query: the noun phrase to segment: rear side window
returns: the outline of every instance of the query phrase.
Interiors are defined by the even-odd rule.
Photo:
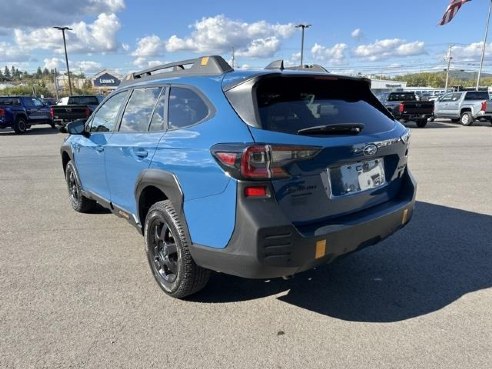
[[[466,94],[464,100],[487,100],[489,99],[489,95],[487,91],[474,91],[470,92],[466,92]]]
[[[122,117],[121,125],[119,131],[122,132],[147,132],[154,107],[162,89],[158,87],[155,88],[140,88],[134,90],[127,104]]]
[[[194,91],[188,88],[176,87],[171,87],[169,98],[168,125],[169,129],[177,129],[193,125],[205,119],[209,114],[209,108],[202,98]]]
[[[97,97],[95,96],[71,96],[69,99],[70,104],[79,105],[98,105],[99,101]]]
[[[262,129],[286,133],[297,134],[299,130],[317,126],[345,123],[364,123],[363,133],[369,134],[386,131],[394,127],[394,122],[387,111],[370,91],[368,83],[358,80],[316,77],[272,77],[261,80],[257,83],[256,95],[258,110]]]

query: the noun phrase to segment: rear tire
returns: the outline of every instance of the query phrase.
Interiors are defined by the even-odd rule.
[[[468,126],[472,125],[474,120],[473,117],[470,112],[464,112],[461,114],[460,123],[464,126]]]
[[[175,298],[183,298],[193,294],[204,288],[208,281],[211,273],[209,270],[202,268],[195,263],[189,250],[190,243],[187,238],[185,229],[171,202],[167,200],[155,203],[149,210],[145,220],[144,231],[145,242],[147,258],[152,272],[158,284],[165,293]]]
[[[417,122],[416,120],[416,124],[418,128],[424,128],[427,124],[427,120],[418,120]]]
[[[73,209],[78,212],[82,213],[86,213],[92,211],[97,207],[97,203],[93,200],[86,198],[82,193],[79,179],[76,171],[72,161],[69,161],[66,167],[65,173],[66,173],[65,177],[66,179],[68,190],[70,203]]]
[[[28,127],[26,119],[22,117],[19,117],[15,122],[14,126],[14,130],[16,134],[23,134],[27,132]]]

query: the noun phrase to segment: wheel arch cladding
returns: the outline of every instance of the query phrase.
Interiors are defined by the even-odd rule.
[[[143,226],[145,219],[150,208],[155,202],[166,200],[170,200],[181,220],[186,224],[183,214],[183,194],[177,178],[171,173],[165,171],[152,169],[146,169],[138,176],[135,192],[136,199],[138,207],[138,217],[139,223]]]

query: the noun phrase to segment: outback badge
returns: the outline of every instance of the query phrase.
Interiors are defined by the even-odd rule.
[[[364,156],[373,156],[377,153],[378,149],[376,145],[374,144],[369,144],[364,147],[363,152]]]

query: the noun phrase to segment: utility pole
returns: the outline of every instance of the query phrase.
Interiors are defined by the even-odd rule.
[[[476,89],[478,92],[480,81],[481,73],[483,65],[484,58],[488,32],[490,18],[492,7],[492,0],[491,0],[489,6],[487,21],[485,29],[485,34],[483,43],[482,47],[482,51],[480,65],[477,78]]]
[[[58,91],[57,78],[57,71],[55,67],[54,72],[54,81],[55,95],[57,102],[59,99]]]
[[[56,26],[52,28],[54,28],[62,31],[64,47],[66,64],[67,69],[68,81],[70,97],[72,94],[72,87],[71,83],[69,66],[67,52],[66,44],[65,31],[68,30],[72,30],[71,28],[64,26],[65,27]]]
[[[448,89],[449,73],[452,58],[451,54],[452,48],[454,45],[450,45],[448,49],[448,54],[447,58],[448,62],[446,72],[445,90],[446,93]]]
[[[311,24],[298,24],[294,27],[299,28],[301,28],[302,33],[301,40],[301,53],[300,62],[301,68],[303,65],[303,59],[304,41],[304,35],[305,29],[311,27]]]
[[[235,66],[235,49],[236,48],[232,47],[232,67],[234,70]]]

